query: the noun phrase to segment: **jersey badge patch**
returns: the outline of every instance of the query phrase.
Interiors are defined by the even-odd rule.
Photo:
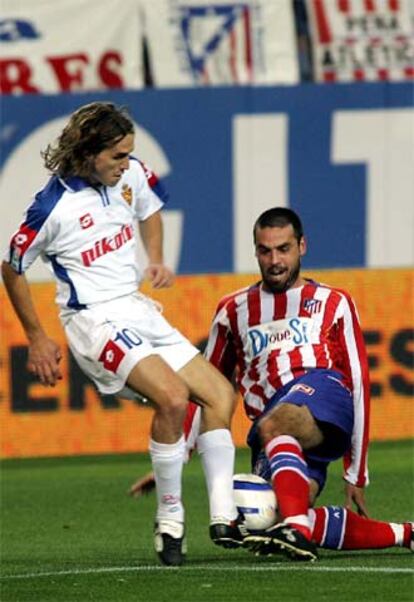
[[[105,369],[114,373],[116,372],[121,362],[125,355],[125,353],[113,340],[109,340],[105,346],[99,358],[99,361],[102,362]]]
[[[123,184],[122,189],[121,195],[128,205],[131,205],[133,196],[132,193],[132,188],[126,184]]]
[[[322,301],[317,299],[305,299],[303,302],[303,307],[310,315],[321,312],[322,307]]]
[[[297,383],[291,387],[288,394],[291,393],[298,391],[308,395],[313,395],[315,391],[316,390],[312,387],[303,383]]]
[[[79,222],[82,229],[86,229],[89,228],[94,225],[94,222],[92,217],[90,213],[87,213],[79,218]]]

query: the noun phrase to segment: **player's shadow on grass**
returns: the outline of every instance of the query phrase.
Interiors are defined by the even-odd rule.
[[[320,554],[319,562],[327,562],[359,558],[367,558],[372,557],[384,559],[391,559],[397,556],[400,562],[401,556],[411,560],[413,559],[413,554],[410,554],[409,550],[402,548],[392,548],[394,549],[380,550],[365,550],[345,551],[341,551],[319,550],[319,556]]]
[[[347,561],[347,567],[350,560],[359,560],[358,565],[363,560],[378,558],[384,561],[391,561],[397,557],[400,563],[402,557],[406,557],[410,563],[413,559],[413,555],[408,552],[404,549],[396,549],[392,550],[379,550],[341,551],[319,550],[320,557],[318,561],[314,563],[306,563],[292,560],[281,554],[275,554],[271,556],[258,556],[247,551],[243,554],[238,550],[234,555],[232,550],[219,555],[204,556],[201,558],[188,557],[185,563],[186,566],[191,566],[195,567],[206,564],[220,566],[230,566],[236,563],[241,566],[281,564],[285,565],[290,564],[294,566],[318,566],[322,565],[327,566]]]
[[[209,564],[209,565],[226,566],[231,566],[236,563],[239,566],[250,566],[254,564],[260,565],[265,564],[277,564],[289,562],[293,562],[282,555],[264,556],[256,556],[252,553],[247,552],[243,555],[238,554],[234,555],[230,552],[219,556],[216,555],[212,556],[204,556],[201,558],[188,558],[185,564],[188,566],[195,566]]]

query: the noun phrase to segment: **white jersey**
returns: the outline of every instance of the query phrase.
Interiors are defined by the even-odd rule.
[[[136,291],[141,279],[141,273],[136,261],[135,243],[135,220],[143,221],[161,208],[167,197],[154,173],[139,161],[131,157],[128,170],[124,172],[119,182],[113,187],[91,185],[80,177],[69,177],[65,179],[55,176],[51,177],[46,187],[37,194],[27,211],[24,220],[12,238],[6,259],[17,273],[24,273],[39,255],[50,266],[57,281],[57,303],[64,312],[83,309],[89,305],[129,294]]]

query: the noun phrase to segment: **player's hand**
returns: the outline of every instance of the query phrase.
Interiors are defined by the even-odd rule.
[[[345,508],[349,510],[353,510],[354,504],[360,516],[367,518],[369,517],[366,505],[365,498],[365,492],[364,488],[358,487],[347,482],[346,481],[345,488]]]
[[[38,377],[42,384],[54,386],[58,380],[62,380],[62,375],[59,366],[62,356],[60,348],[53,340],[42,334],[30,341],[28,352],[28,356],[27,369]]]
[[[137,480],[131,487],[129,491],[130,495],[137,498],[143,495],[147,495],[152,492],[155,488],[155,482],[154,475],[151,471],[143,477]]]
[[[158,264],[152,263],[146,268],[144,273],[146,278],[151,282],[153,288],[159,288],[170,287],[173,283],[174,279],[174,275],[171,269],[166,266],[162,264]]]

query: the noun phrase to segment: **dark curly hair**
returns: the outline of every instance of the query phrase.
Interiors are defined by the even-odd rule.
[[[125,136],[134,132],[134,125],[125,107],[117,107],[114,103],[104,102],[94,102],[81,107],[71,115],[69,121],[62,131],[55,145],[49,144],[41,154],[44,160],[44,165],[50,172],[63,177],[75,175],[86,178],[90,177],[94,157],[102,151],[115,145]]]

